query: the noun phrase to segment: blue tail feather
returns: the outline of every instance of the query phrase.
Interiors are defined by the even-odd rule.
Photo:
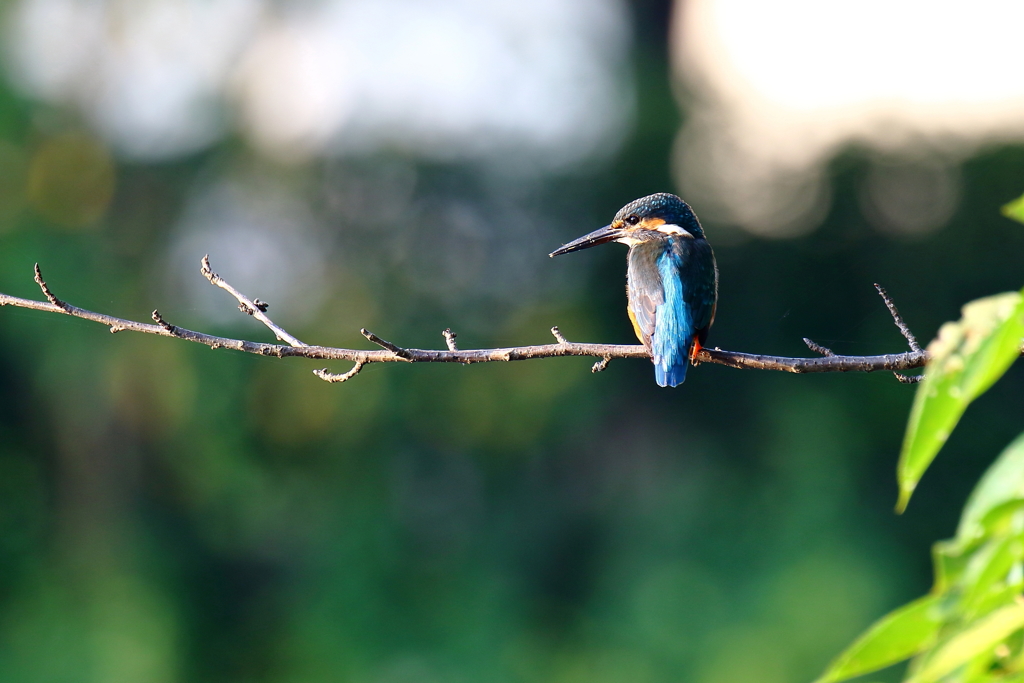
[[[689,362],[685,358],[682,362],[678,362],[670,366],[659,365],[655,365],[655,375],[658,385],[664,387],[676,387],[684,382]]]
[[[657,260],[663,289],[664,302],[656,308],[656,323],[652,341],[652,357],[655,367],[656,382],[661,386],[676,386],[684,382],[689,362],[688,353],[694,334],[694,328],[689,309],[684,300],[678,265],[671,251],[667,251]]]

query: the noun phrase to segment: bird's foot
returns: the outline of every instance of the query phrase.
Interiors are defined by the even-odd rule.
[[[698,355],[703,348],[699,341],[695,339],[692,343],[690,350],[689,359],[691,364],[695,366],[699,364]]]

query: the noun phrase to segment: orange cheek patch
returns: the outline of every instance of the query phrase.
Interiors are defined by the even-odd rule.
[[[636,227],[639,229],[656,230],[658,226],[664,225],[667,222],[661,218],[644,218]]]

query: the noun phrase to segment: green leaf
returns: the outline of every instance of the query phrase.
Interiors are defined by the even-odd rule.
[[[833,683],[879,670],[915,655],[933,644],[941,624],[941,616],[938,607],[939,596],[929,595],[896,609],[875,623],[835,660],[815,683]]]
[[[969,404],[991,386],[1010,366],[1020,354],[1021,341],[1024,337],[1024,296],[1019,292],[1012,292],[973,301],[963,307],[961,321],[944,324],[928,348],[929,358],[924,379],[916,393],[897,469],[897,476],[900,492],[896,510],[902,513],[921,477],[945,442]]]
[[[1006,579],[1001,588],[993,584],[987,594],[980,596],[978,600],[970,610],[968,621],[991,613],[1005,606],[1015,603],[1024,587],[1024,582],[1016,580],[1011,581],[1011,576],[1007,574]],[[1016,570],[1011,573],[1017,575]]]
[[[1020,524],[1024,517],[1015,513],[1024,512],[1024,498],[1017,498],[1004,503],[997,505],[988,511],[980,521],[979,526],[972,525],[971,530],[977,539],[989,536],[1004,535],[1013,530],[1024,530],[1024,525]]]
[[[1024,194],[1022,196],[1002,206],[1001,212],[1004,216],[1022,223],[1024,223]]]
[[[935,571],[935,584],[932,592],[936,594],[946,592],[955,583],[959,581],[971,557],[972,546],[955,540],[938,541],[933,545],[932,552]]]
[[[1024,545],[1019,535],[1012,535],[1004,538],[991,540],[987,545],[975,553],[964,574],[962,584],[963,589],[962,608],[968,616],[984,613],[986,605],[997,592],[1004,591],[1012,566],[1024,557]],[[990,604],[987,609],[993,609]]]
[[[988,654],[1000,643],[1016,631],[1024,627],[1024,606],[1015,603],[998,610],[979,620],[941,646],[922,666],[915,675],[908,679],[907,683],[930,683],[939,679],[965,664],[978,655]]]
[[[986,527],[990,528],[995,522],[991,515],[1005,510],[1005,514],[1011,514],[1018,509],[1015,503],[1024,500],[1024,432],[1016,440],[1011,443],[986,471],[969,497],[963,511],[957,531],[957,540],[966,540],[984,532]]]

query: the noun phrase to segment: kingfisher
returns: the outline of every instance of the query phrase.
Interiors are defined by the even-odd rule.
[[[628,244],[627,267],[627,310],[635,332],[650,354],[655,368],[656,381],[661,386],[676,386],[684,382],[688,365],[693,362],[705,342],[716,313],[718,288],[718,271],[713,251],[695,214],[687,203],[674,194],[657,193],[633,201],[619,210],[610,224],[571,242],[552,252],[552,257],[610,242]]]

